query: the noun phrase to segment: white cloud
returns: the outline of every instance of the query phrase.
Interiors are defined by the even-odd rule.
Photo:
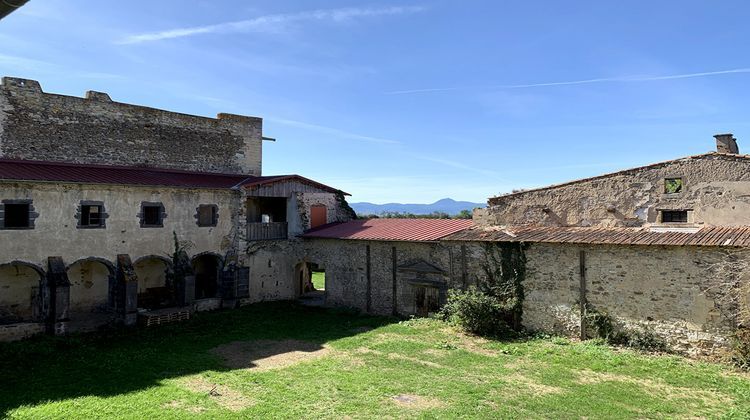
[[[477,89],[475,90],[496,89],[519,89],[556,86],[575,85],[600,83],[635,82],[643,82],[667,80],[708,77],[732,74],[750,73],[750,68],[739,68],[735,69],[691,73],[657,76],[631,76],[585,79],[579,80],[550,82],[526,84],[504,85],[495,85],[468,87],[454,87],[432,88],[415,89],[386,92],[386,94],[394,95],[417,94],[421,93],[442,92]]]
[[[118,44],[131,44],[178,38],[211,33],[277,32],[286,24],[309,21],[327,21],[338,23],[350,21],[357,18],[361,18],[381,16],[410,14],[423,11],[424,7],[416,6],[393,6],[384,8],[352,8],[324,9],[288,14],[276,14],[261,16],[256,18],[210,25],[189,27],[146,33],[130,35],[121,40]]]

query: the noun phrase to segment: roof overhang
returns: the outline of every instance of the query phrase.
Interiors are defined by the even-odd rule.
[[[28,2],[28,0],[0,0],[0,20],[8,15]]]

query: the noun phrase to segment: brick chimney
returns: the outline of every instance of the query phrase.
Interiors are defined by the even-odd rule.
[[[736,140],[731,133],[725,134],[718,134],[713,136],[716,140],[717,152],[720,153],[735,154],[739,154],[738,146]]]

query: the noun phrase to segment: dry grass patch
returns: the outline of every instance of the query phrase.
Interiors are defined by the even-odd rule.
[[[521,386],[526,391],[533,393],[535,395],[545,395],[560,394],[564,392],[564,389],[559,387],[543,384],[536,381],[517,372],[504,377],[502,379],[509,382],[513,385]]]
[[[287,367],[308,360],[319,358],[329,353],[330,349],[325,345],[299,340],[256,340],[254,341],[239,341],[221,345],[211,350],[213,354],[220,356],[224,361],[225,365],[234,369],[251,369],[255,371],[262,371]]]
[[[444,368],[445,366],[434,362],[400,354],[396,353],[387,353],[377,350],[372,349],[365,347],[360,347],[354,350],[356,353],[363,354],[371,354],[375,355],[384,356],[392,360],[402,360],[421,365],[434,368]]]
[[[210,399],[222,407],[231,411],[240,411],[255,404],[255,401],[247,397],[243,394],[226,386],[212,383],[200,375],[194,375],[182,379],[181,384],[187,389],[193,392],[209,395]]]
[[[437,408],[441,408],[445,406],[443,402],[436,398],[432,397],[427,397],[411,394],[402,394],[391,397],[391,401],[398,406],[411,409],[423,410]]]
[[[591,385],[599,384],[604,382],[627,383],[634,384],[648,391],[648,393],[658,395],[668,399],[674,399],[682,401],[692,406],[701,405],[695,403],[700,402],[704,405],[710,407],[715,407],[726,404],[731,403],[731,399],[726,395],[711,390],[697,389],[671,385],[659,378],[652,379],[646,378],[636,378],[621,374],[597,372],[589,370],[577,372],[578,376],[576,382],[580,384]]]

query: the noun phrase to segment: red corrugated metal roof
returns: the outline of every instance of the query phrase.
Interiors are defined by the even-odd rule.
[[[473,226],[473,221],[464,219],[369,219],[367,220],[357,220],[341,223],[326,225],[306,232],[302,237],[309,238],[317,238],[363,240],[404,241],[434,241],[451,234]]]
[[[475,226],[444,237],[441,240],[468,241],[508,242],[526,242],[598,244],[637,245],[708,246],[719,246],[750,247],[750,226],[715,226],[699,228],[691,231],[687,229],[676,229],[664,230],[657,228],[609,228],[587,227],[550,227],[528,226],[486,227]]]
[[[5,159],[0,159],[0,180],[53,182],[95,184],[162,186],[190,188],[207,188],[228,189],[242,186],[249,187],[292,179],[305,183],[309,183],[329,191],[338,191],[332,188],[297,175],[263,176],[259,177],[236,174],[197,172],[155,168],[82,164],[73,163],[32,161]]]

